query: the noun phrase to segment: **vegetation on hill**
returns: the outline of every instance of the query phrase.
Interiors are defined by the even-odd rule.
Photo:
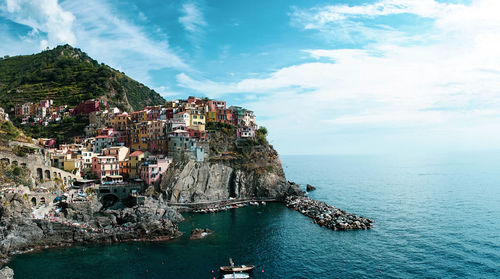
[[[8,121],[0,121],[0,146],[7,146],[7,144],[9,140],[13,140],[25,142],[29,142],[30,140],[29,138],[25,136],[25,134],[13,125],[12,122]]]
[[[25,134],[31,137],[36,138],[55,138],[59,144],[73,142],[73,138],[76,136],[82,136],[84,133],[84,128],[89,124],[88,116],[82,115],[78,115],[73,117],[67,117],[63,118],[61,122],[55,123],[51,123],[46,126],[38,125],[21,125],[17,122],[21,120],[17,118],[12,119],[17,126],[22,128]]]
[[[9,185],[13,186],[16,185],[20,185],[33,186],[30,178],[30,173],[29,169],[23,168],[19,166],[11,165],[6,164],[0,161],[0,184],[5,185]]]
[[[17,103],[47,99],[53,99],[56,105],[66,104],[72,106],[76,105],[83,100],[95,98],[101,98],[126,111],[142,109],[143,106],[164,104],[164,100],[159,94],[122,73],[104,64],[100,64],[79,49],[64,45],[36,54],[0,58],[0,104],[9,111]]]

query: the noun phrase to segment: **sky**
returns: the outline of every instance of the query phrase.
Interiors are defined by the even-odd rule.
[[[325,1],[265,0],[171,1],[149,0],[134,1],[94,0],[79,1],[47,0],[0,0],[0,55],[30,54],[65,43],[80,48],[92,57],[113,67],[154,89],[168,100],[195,95],[226,100],[231,105],[240,105],[255,111],[259,124],[268,128],[270,141],[281,154],[396,154],[500,150],[500,0],[465,0],[445,1],[429,0]]]

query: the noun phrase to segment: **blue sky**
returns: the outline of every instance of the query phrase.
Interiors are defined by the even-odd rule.
[[[224,99],[233,104],[245,106],[255,111],[260,124],[268,127],[270,140],[281,154],[398,153],[446,152],[470,150],[500,150],[500,51],[500,33],[499,0],[442,1],[432,0],[320,1],[265,0],[245,1],[224,0],[214,1],[114,1],[0,0],[0,55],[31,54],[45,48],[67,43],[80,48],[96,59],[118,69],[154,89],[167,99],[180,98],[193,95]]]

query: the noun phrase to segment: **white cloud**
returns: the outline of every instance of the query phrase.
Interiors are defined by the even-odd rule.
[[[373,19],[377,17],[404,14],[412,14],[420,17],[427,18],[437,19],[454,12],[465,9],[465,5],[441,3],[434,0],[382,0],[374,3],[355,6],[343,5],[329,5],[303,10],[296,9],[291,13],[292,23],[301,27],[307,30],[317,30],[324,34],[324,37],[330,40],[346,40],[354,43],[360,40],[381,41],[399,40],[406,41],[412,38],[407,38],[402,31],[388,25],[372,22],[368,25],[363,23],[360,19]]]
[[[386,142],[385,147],[391,149],[396,140],[408,140],[407,149],[423,143],[432,145],[434,137],[436,146],[453,148],[453,144],[445,145],[446,140],[454,142],[466,137],[472,142],[487,143],[489,147],[500,149],[500,145],[490,138],[500,138],[500,132],[492,129],[491,121],[500,117],[500,19],[494,11],[500,10],[500,2],[492,0],[475,0],[470,6],[445,4],[434,1],[398,1],[394,0],[359,6],[333,6],[310,11],[319,24],[334,20],[356,21],[356,17],[372,17],[402,13],[409,13],[422,17],[433,18],[434,24],[431,28],[418,34],[408,34],[398,30],[391,34],[395,40],[387,40],[382,36],[375,41],[353,49],[315,49],[303,50],[316,59],[327,58],[327,61],[310,62],[282,68],[263,77],[228,83],[192,78],[184,74],[177,76],[178,85],[216,96],[234,93],[260,93],[260,97],[245,104],[265,119],[262,123],[270,128],[272,138],[279,142],[288,142],[292,137],[295,142],[308,142],[311,135],[302,131],[314,131],[316,137],[327,139],[331,144],[338,143],[338,139],[345,140],[340,144],[349,145],[357,135],[366,138],[363,143],[357,142],[356,148],[367,151],[374,148],[374,143]],[[420,37],[417,43],[409,43],[401,38],[416,36]],[[322,25],[301,26],[323,32]],[[297,146],[288,146],[286,153],[297,152]],[[357,131],[351,138],[346,131]],[[364,20],[361,25],[371,28]],[[306,144],[305,149],[312,147]]]
[[[168,41],[152,39],[145,27],[139,27],[118,14],[106,1],[89,0],[83,1],[63,1],[59,3],[55,0],[30,1],[26,0],[8,0],[1,9],[2,15],[17,23],[25,25],[48,34],[39,34],[35,37],[31,36],[25,37],[16,43],[23,48],[29,46],[34,47],[34,41],[38,41],[37,48],[53,47],[59,44],[68,43],[85,51],[92,57],[98,60],[127,73],[145,84],[150,80],[148,71],[166,68],[172,68],[186,70],[191,69],[170,47]],[[12,51],[12,49],[0,46],[3,51]],[[5,33],[13,41],[17,39]],[[14,53],[19,55],[19,49]],[[37,51],[31,48],[31,52]]]
[[[33,28],[33,33],[37,33],[40,31],[47,33],[47,43],[52,45],[62,43],[75,44],[77,41],[73,29],[73,23],[75,19],[74,15],[70,12],[66,11],[58,4],[57,0],[40,0],[36,1],[22,0],[7,0],[4,5],[0,6],[0,11],[2,15],[16,22]]]
[[[186,3],[182,5],[181,11],[184,15],[179,18],[179,21],[183,26],[186,30],[192,33],[200,33],[203,27],[207,25],[207,24],[199,7],[194,3]]]

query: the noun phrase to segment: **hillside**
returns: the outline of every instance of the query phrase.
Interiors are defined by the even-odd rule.
[[[64,45],[36,54],[0,58],[0,104],[9,111],[16,103],[46,99],[53,99],[56,105],[62,104],[75,105],[84,100],[95,98],[101,98],[122,109],[128,111],[141,109],[145,106],[163,104],[164,100],[159,94],[122,73],[104,64],[100,64],[79,49]]]
[[[24,133],[13,125],[12,122],[8,121],[0,121],[0,150],[8,145],[8,141],[11,140],[23,142],[30,142],[31,140],[30,138],[26,137]]]

